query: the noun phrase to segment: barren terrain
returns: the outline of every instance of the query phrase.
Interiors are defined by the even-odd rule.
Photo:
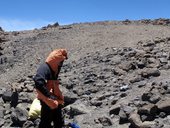
[[[68,60],[65,61],[60,74],[60,85],[65,96],[65,105],[64,109],[66,122],[76,121],[82,128],[170,128],[170,82],[169,78],[170,74],[170,20],[166,19],[156,19],[158,20],[122,21],[111,21],[88,23],[83,23],[60,26],[61,25],[49,25],[40,29],[36,29],[27,31],[10,32],[0,31],[0,99],[0,127],[6,128],[9,127],[22,127],[24,128],[37,127],[39,120],[29,120],[27,115],[30,105],[35,97],[33,89],[34,85],[32,78],[35,74],[38,67],[46,58],[51,51],[56,48],[66,48],[68,52]],[[12,91],[10,87],[15,88]]]

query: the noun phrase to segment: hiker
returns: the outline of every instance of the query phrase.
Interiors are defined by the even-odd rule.
[[[58,74],[59,76],[60,70],[61,68],[65,59],[67,59],[67,51],[64,49],[56,49],[50,53],[45,62],[46,63],[41,64],[37,71],[37,72],[33,79],[35,83],[35,87],[37,92],[37,98],[40,100],[41,104],[41,120],[39,126],[39,128],[51,128],[52,126],[51,127],[52,122],[54,126],[53,127],[56,128],[62,128],[62,127],[64,124],[64,119],[62,113],[62,107],[64,103],[64,97],[59,87]]]

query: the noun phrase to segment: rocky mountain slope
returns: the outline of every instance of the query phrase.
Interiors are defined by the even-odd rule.
[[[123,21],[111,21],[88,23],[83,23],[61,26],[57,24],[51,25],[38,29],[28,31],[10,32],[6,32],[0,29],[0,90],[0,127],[6,128],[9,127],[22,127],[24,128],[37,127],[40,119],[32,120],[28,119],[28,113],[30,105],[35,97],[34,86],[32,79],[36,72],[37,68],[45,59],[52,49],[59,48],[67,48],[69,58],[64,64],[60,76],[61,87],[65,96],[65,105],[64,109],[66,122],[76,121],[82,128],[168,128],[170,125],[170,100],[169,96],[170,82],[169,78],[170,74],[170,19],[155,19],[157,20]]]

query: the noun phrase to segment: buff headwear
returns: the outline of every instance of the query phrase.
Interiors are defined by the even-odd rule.
[[[46,60],[46,64],[47,62],[55,73],[57,71],[55,70],[59,68],[56,68],[59,66],[57,65],[61,64],[59,63],[65,60],[66,58],[67,60],[67,53],[66,49],[56,49],[50,53]]]

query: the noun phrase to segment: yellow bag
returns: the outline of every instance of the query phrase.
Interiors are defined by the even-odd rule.
[[[29,118],[34,119],[38,118],[39,117],[40,117],[41,110],[41,106],[40,101],[36,98],[35,98],[30,107],[29,113],[27,114],[29,114]]]

